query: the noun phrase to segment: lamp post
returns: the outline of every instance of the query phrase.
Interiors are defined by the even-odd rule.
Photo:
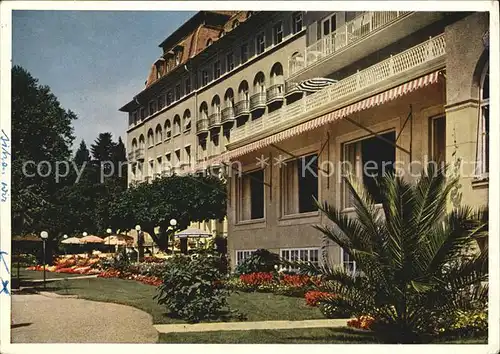
[[[137,234],[137,239],[138,251],[137,262],[139,263],[140,261],[143,257],[143,248],[142,250],[143,243],[141,227],[140,225],[136,225],[135,230],[136,228]]]
[[[46,241],[48,238],[48,232],[44,231],[43,230],[40,234],[41,239],[42,237],[43,245],[43,288],[46,289]]]
[[[64,247],[65,255],[67,255],[67,248],[65,244]],[[65,241],[68,237],[68,235],[66,234],[65,235],[64,233],[63,238]]]
[[[108,235],[108,253],[109,251],[110,242],[110,238],[112,231],[112,229],[108,228],[106,231],[106,232]]]

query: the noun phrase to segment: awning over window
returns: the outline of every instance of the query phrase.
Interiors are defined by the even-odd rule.
[[[424,76],[365,99],[347,106],[331,112],[268,137],[220,155],[204,163],[208,165],[223,161],[229,161],[241,156],[292,137],[317,128],[347,116],[353,113],[371,108],[393,100],[416,90],[438,82],[439,72],[442,70],[439,70]]]

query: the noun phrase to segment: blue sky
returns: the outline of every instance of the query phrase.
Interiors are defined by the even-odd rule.
[[[13,11],[13,26],[12,59],[13,65],[20,65],[26,69],[43,84],[49,86],[65,109],[70,109],[76,113],[79,119],[73,123],[75,136],[74,149],[78,148],[81,138],[90,146],[100,132],[111,132],[116,140],[120,135],[125,143],[128,120],[127,114],[117,110],[143,88],[152,63],[162,54],[158,44],[195,13],[186,11],[177,12],[155,11]]]

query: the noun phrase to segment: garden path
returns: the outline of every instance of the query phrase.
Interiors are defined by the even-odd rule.
[[[158,339],[158,333],[152,325],[152,317],[147,313],[135,308],[123,305],[99,302],[41,293],[30,295],[13,295],[11,311],[12,315],[11,337],[13,343],[156,343]]]

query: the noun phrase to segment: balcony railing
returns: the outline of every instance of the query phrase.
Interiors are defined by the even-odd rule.
[[[276,101],[283,100],[284,94],[284,85],[282,84],[276,84],[272,86],[266,91],[267,98],[267,102],[270,103]]]
[[[264,108],[265,108],[266,104],[266,93],[264,92],[260,92],[255,94],[250,97],[250,111],[253,111],[257,109]]]
[[[221,122],[221,116],[220,112],[216,112],[212,114],[208,117],[209,122],[208,124],[209,128],[219,127]]]
[[[296,73],[324,58],[334,54],[345,47],[361,40],[371,33],[389,25],[396,20],[410,13],[410,11],[375,11],[364,13],[340,27],[329,35],[322,38],[306,48],[303,55],[295,56],[289,60],[289,70],[290,74]]]
[[[438,58],[444,58],[445,52],[445,36],[441,34],[418,45],[408,49],[344,79],[313,94],[304,97],[300,100],[264,116],[260,119],[249,122],[231,132],[231,141],[233,142],[250,137],[265,130],[270,130],[276,127],[303,117],[308,112],[318,109],[333,108],[341,103],[343,99],[350,97],[363,90],[376,87],[397,76],[426,64]]]
[[[250,102],[246,99],[240,101],[235,104],[235,117],[239,117],[244,115],[248,115],[250,112],[249,103]]]
[[[227,107],[222,110],[222,121],[223,125],[225,123],[232,122],[234,119],[234,109],[231,105],[230,107]]]
[[[135,151],[135,158],[138,160],[144,160],[144,148],[140,147],[142,148],[137,148]]]
[[[297,93],[303,93],[302,91],[298,89],[298,83],[296,82],[286,81],[285,84],[285,96],[291,95]]]
[[[196,122],[197,133],[201,133],[209,131],[208,130],[208,121],[210,121],[206,118],[202,118]]]

